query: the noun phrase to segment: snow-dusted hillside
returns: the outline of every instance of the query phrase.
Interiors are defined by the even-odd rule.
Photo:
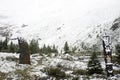
[[[111,31],[112,39],[113,41],[118,43],[119,41],[120,43],[120,17],[118,18],[116,18],[113,23],[113,24],[110,29]]]
[[[18,79],[23,80],[22,78],[26,77],[27,80],[29,80],[28,77],[25,76],[28,75],[30,76],[32,80],[36,80],[37,77],[37,80],[42,80],[39,78],[43,78],[46,77],[47,79],[42,79],[45,80],[53,80],[49,78],[48,77],[50,76],[45,72],[47,71],[44,71],[46,67],[47,68],[51,67],[53,68],[59,66],[57,65],[61,66],[66,73],[66,74],[70,74],[74,71],[71,70],[77,69],[75,70],[80,69],[86,69],[87,67],[87,63],[88,59],[87,55],[86,57],[84,56],[78,57],[72,56],[68,54],[62,55],[63,54],[56,56],[54,55],[56,54],[52,54],[51,56],[44,55],[42,56],[38,54],[35,54],[31,55],[31,65],[19,64],[19,54],[13,53],[0,53],[0,74],[5,74],[6,75],[5,79],[9,78],[13,78],[11,79],[14,80]],[[21,74],[26,73],[25,70],[26,72],[26,69],[28,74],[23,75]],[[3,75],[0,75],[0,80],[1,78],[1,76]],[[70,78],[69,80],[71,80]],[[78,61],[79,60],[81,61]]]
[[[9,25],[8,30],[9,28],[12,34],[11,36],[12,38],[21,36],[28,40],[31,40],[32,38],[37,39],[39,39],[39,42],[40,46],[44,44],[55,44],[59,46],[59,47],[63,47],[64,42],[67,41],[73,46],[74,45],[75,45],[79,46],[81,42],[87,42],[93,44],[97,42],[97,38],[96,37],[101,35],[101,32],[105,31],[103,30],[105,29],[109,29],[111,26],[113,21],[119,16],[120,12],[120,0],[18,0],[20,1],[15,0],[9,1],[11,0],[1,0],[0,3],[0,21],[2,25],[6,24],[11,25],[11,28]],[[7,25],[3,26],[5,27]],[[21,25],[24,24],[26,25]]]
[[[48,74],[46,70],[47,69],[53,68],[53,69],[57,67],[58,68],[59,68],[67,74],[65,75],[69,75],[69,77],[67,79],[63,79],[63,76],[62,79],[63,80],[73,80],[73,77],[79,76],[79,80],[82,80],[87,79],[87,76],[84,76],[84,72],[80,72],[80,75],[79,72],[79,70],[84,70],[82,71],[86,70],[87,66],[87,63],[90,57],[91,56],[80,56],[76,55],[72,56],[68,54],[61,54],[55,55],[57,54],[53,53],[49,56],[48,55],[44,55],[34,54],[30,56],[31,60],[31,65],[19,64],[19,54],[13,53],[4,53],[0,52],[0,79],[5,80],[9,80],[7,79],[14,80],[54,80],[52,79],[56,77],[54,77]],[[91,80],[105,80],[105,75],[95,75],[88,78]],[[99,58],[99,59],[101,63],[103,70],[105,67],[104,58],[102,57]],[[113,66],[114,70],[119,70],[119,66]],[[120,76],[120,74],[116,74],[114,75],[118,78],[116,79],[119,80]],[[78,72],[78,73],[74,74],[75,70],[77,70]],[[53,79],[55,80],[59,80],[60,79]],[[60,75],[59,73],[58,77]]]

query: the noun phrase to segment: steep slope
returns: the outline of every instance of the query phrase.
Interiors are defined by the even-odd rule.
[[[1,16],[8,16],[6,20],[6,18],[3,19],[3,17],[0,22],[3,23],[12,24],[16,26],[14,26],[9,27],[9,28],[11,32],[11,38],[19,37],[23,37],[29,41],[30,40],[34,38],[39,40],[40,47],[41,46],[44,44],[51,44],[49,45],[55,44],[59,46],[60,48],[63,47],[65,41],[68,41],[72,47],[74,45],[80,46],[81,42],[85,42],[88,43],[93,44],[97,43],[97,40],[99,40],[99,36],[103,33],[105,29],[109,29],[111,27],[112,23],[117,16],[118,18],[120,11],[120,1],[118,0],[90,0],[92,1],[84,0],[58,0],[50,0],[52,1],[46,0],[45,1],[39,0],[35,0],[37,1],[31,0],[25,0],[27,1],[22,0],[18,1],[14,0],[13,1],[3,0],[5,1],[1,1],[0,6],[1,6],[0,11],[1,9]],[[21,24],[25,24],[26,25],[21,25]],[[9,6],[8,4],[7,2],[9,2]]]
[[[116,18],[113,23],[110,29],[111,31],[112,40],[114,44],[116,44],[120,42],[120,17],[118,18]]]

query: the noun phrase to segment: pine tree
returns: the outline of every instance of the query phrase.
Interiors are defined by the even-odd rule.
[[[47,54],[51,53],[52,51],[51,47],[48,45],[46,50]]]
[[[14,46],[13,42],[10,43],[9,52],[10,52],[14,53],[15,51],[15,44]]]
[[[54,46],[53,44],[52,53],[58,53],[58,51],[55,46],[55,44]]]
[[[46,49],[47,49],[45,43],[42,49],[42,53],[47,54]]]
[[[39,51],[39,46],[38,41],[37,41],[33,39],[34,40],[31,40],[30,44],[29,48],[30,46],[30,53],[32,54],[40,52]]]
[[[116,58],[116,62],[120,65],[120,44],[118,44],[115,46],[116,50],[116,54],[117,54]]]
[[[0,41],[0,51],[2,51],[3,43],[4,42]]]
[[[69,47],[67,42],[66,40],[64,47],[64,53],[69,53],[70,52]]]
[[[46,54],[54,53],[58,53],[58,51],[55,46],[54,44],[53,47],[49,46],[48,44],[47,48],[45,44],[44,44],[43,48],[40,49],[40,52]]]
[[[6,50],[8,49],[8,38],[6,36],[6,38],[3,42],[3,49]]]
[[[77,48],[75,45],[72,49],[72,53],[76,53],[74,52],[78,49]]]
[[[102,68],[99,61],[97,56],[96,53],[97,52],[93,52],[91,56],[87,66],[88,66],[87,71],[88,69],[88,74],[91,75],[95,73],[98,74],[102,74],[103,69]]]

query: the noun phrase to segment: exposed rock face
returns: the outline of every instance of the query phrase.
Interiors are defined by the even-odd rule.
[[[116,19],[115,20],[113,23],[112,27],[110,29],[114,31],[115,30],[117,30],[120,26],[120,17]]]
[[[25,40],[19,39],[18,39],[20,51],[19,62],[21,64],[30,64],[30,56],[28,44]]]
[[[111,37],[113,46],[114,45],[115,45],[119,43],[120,41],[120,17],[116,19],[115,19],[110,29]]]

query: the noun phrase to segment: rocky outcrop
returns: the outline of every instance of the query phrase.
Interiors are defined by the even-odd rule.
[[[110,28],[112,31],[117,30],[120,26],[120,17],[116,19],[115,19],[111,28]]]

